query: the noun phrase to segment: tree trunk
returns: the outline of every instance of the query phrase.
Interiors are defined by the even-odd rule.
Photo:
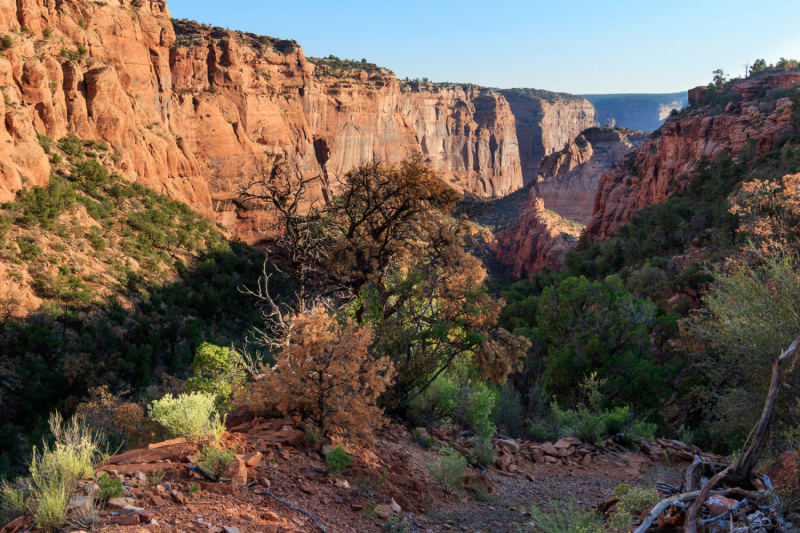
[[[754,467],[761,455],[769,433],[769,429],[784,372],[782,363],[789,358],[794,357],[800,345],[800,337],[776,359],[773,360],[771,382],[769,390],[762,415],[755,429],[755,435],[751,444],[747,451],[739,460],[734,470],[729,477],[738,482],[739,486],[751,486],[750,478]]]

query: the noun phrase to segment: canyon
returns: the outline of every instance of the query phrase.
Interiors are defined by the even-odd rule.
[[[535,181],[539,171],[539,166],[543,158],[561,149],[586,129],[596,125],[595,110],[591,103],[582,98],[562,93],[530,89],[509,89],[500,91],[507,100],[516,119],[516,127],[523,178],[526,185]]]
[[[268,215],[263,207],[239,201],[240,189],[267,171],[276,154],[293,161],[305,177],[319,177],[317,195],[336,187],[336,181],[359,163],[377,158],[390,164],[418,154],[454,189],[483,198],[502,197],[534,180],[541,158],[560,149],[594,121],[594,108],[582,98],[554,101],[466,84],[437,84],[399,81],[391,71],[369,63],[309,58],[295,41],[276,39],[171,19],[166,3],[160,0],[114,0],[89,3],[22,0],[0,7],[0,32],[8,33],[11,41],[0,58],[0,81],[5,96],[0,108],[5,120],[0,129],[0,201],[10,201],[23,186],[44,185],[58,167],[41,146],[41,135],[58,140],[71,133],[112,146],[114,172],[190,205],[248,243],[259,242]]]
[[[604,126],[617,126],[647,131],[655,131],[664,121],[672,109],[681,110],[687,103],[687,93],[685,92],[658,94],[634,93],[628,94],[588,94],[582,96],[592,103],[596,110],[597,121]]]
[[[510,273],[516,277],[525,277],[546,268],[556,270],[563,266],[565,254],[576,246],[581,233],[590,220],[597,185],[601,175],[619,162],[648,137],[646,132],[629,130],[621,128],[593,127],[584,131],[573,141],[567,144],[563,149],[544,158],[540,165],[536,181],[529,188],[528,210],[521,218],[497,233],[493,248],[499,260],[510,267]]]

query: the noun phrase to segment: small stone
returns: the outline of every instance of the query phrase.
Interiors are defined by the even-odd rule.
[[[260,485],[265,488],[269,489],[271,486],[271,482],[265,477],[260,477],[258,480]]]
[[[244,461],[239,460],[233,462],[229,467],[223,477],[231,478],[231,485],[234,487],[241,487],[247,485],[247,469]]]
[[[241,460],[249,467],[257,467],[261,461],[262,457],[262,453],[255,451],[257,452],[250,453],[243,456]]]
[[[236,527],[230,526],[223,526],[223,529],[225,533],[240,533],[240,532]]]
[[[400,513],[402,510],[401,506],[395,502],[394,498],[392,498],[389,504],[389,505],[395,513]]]
[[[125,526],[138,525],[140,521],[140,517],[136,514],[121,514],[116,516],[112,516],[111,520],[113,524]]]
[[[554,446],[552,443],[546,442],[545,443],[541,445],[541,449],[546,455],[551,456],[556,456],[558,455],[558,451]]]
[[[276,522],[281,521],[281,517],[275,513],[271,511],[266,511],[262,516],[263,519],[269,522]]]
[[[135,499],[131,498],[122,497],[120,498],[113,498],[108,501],[107,506],[112,509],[121,509],[127,506],[135,504]]]
[[[507,449],[510,453],[515,454],[519,452],[520,446],[516,441],[508,439],[503,439],[498,442],[498,445]]]
[[[377,515],[379,519],[383,520],[387,520],[393,516],[393,510],[391,506],[383,504],[376,506],[375,510]]]
[[[144,473],[140,471],[137,471],[134,475],[135,479],[139,480],[140,481],[146,481],[147,479]]]

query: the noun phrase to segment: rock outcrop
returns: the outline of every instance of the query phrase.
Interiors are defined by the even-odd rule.
[[[778,98],[778,91],[800,87],[800,71],[773,73],[735,83],[719,94],[728,103],[703,106],[698,104],[680,115],[673,115],[637,149],[630,165],[621,165],[604,174],[599,181],[594,203],[592,218],[587,228],[590,237],[608,235],[629,221],[633,213],[651,204],[663,202],[674,192],[682,190],[691,182],[695,161],[704,156],[714,159],[723,152],[737,157],[746,146],[755,156],[773,150],[778,142],[791,136],[796,130],[792,124],[793,106],[790,98]],[[690,90],[690,100],[696,101],[705,99],[706,87]]]
[[[532,194],[543,200],[547,208],[568,219],[584,225],[588,224],[591,219],[595,193],[600,176],[614,166],[647,138],[646,132],[615,128],[599,128],[595,127],[582,132],[579,136],[560,151],[546,157],[542,160]]]
[[[560,269],[563,265],[565,254],[577,245],[583,226],[560,216],[555,212],[545,209],[544,201],[536,196],[531,188],[529,211],[523,218],[496,234],[491,247],[500,261],[509,266],[512,276],[523,278],[547,268],[551,270]]]
[[[513,116],[505,98],[493,90],[473,86],[423,87],[404,91],[393,73],[370,64],[308,59],[297,43],[185,22],[174,22],[162,0],[110,0],[103,2],[20,0],[0,5],[0,32],[11,34],[12,43],[0,55],[0,84],[5,87],[0,109],[5,119],[0,127],[0,201],[10,200],[24,185],[45,185],[54,166],[38,140],[38,135],[59,139],[70,133],[108,143],[116,152],[114,164],[119,174],[194,206],[249,242],[257,241],[267,213],[237,201],[238,189],[259,173],[272,153],[296,160],[303,173],[322,176],[321,188],[335,187],[335,180],[359,163],[376,157],[391,163],[419,153],[455,188],[481,196],[502,196],[523,186]]]
[[[586,129],[596,125],[594,106],[586,100],[580,97],[558,93],[528,89],[508,89],[500,91],[508,102],[516,121],[516,128],[522,172],[525,185],[535,181],[540,163],[544,157],[560,150]]]

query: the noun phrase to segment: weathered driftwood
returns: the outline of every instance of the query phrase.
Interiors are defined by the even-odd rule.
[[[784,372],[783,365],[784,361],[794,357],[800,347],[800,337],[791,344],[788,349],[782,352],[780,356],[772,361],[772,369],[771,382],[761,417],[754,430],[755,433],[752,442],[744,455],[739,459],[733,472],[729,478],[730,484],[747,487],[751,485],[750,481],[752,470],[760,457],[768,436],[770,423],[773,416],[778,395]]]
[[[635,533],[645,533],[660,514],[672,505],[679,502],[684,502],[691,501],[698,497],[701,493],[701,491],[696,491],[682,494],[665,499],[660,502],[654,507],[651,510],[634,532]]]
[[[733,469],[734,465],[732,465],[727,468],[710,479],[699,493],[694,502],[687,511],[684,528],[686,533],[696,533],[697,529],[697,515],[700,509],[705,502],[713,488]]]

